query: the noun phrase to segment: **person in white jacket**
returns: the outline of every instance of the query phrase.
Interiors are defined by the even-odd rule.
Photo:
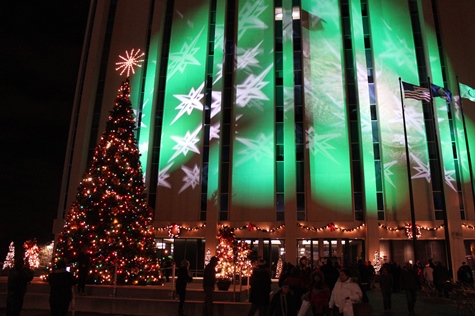
[[[351,300],[351,303],[356,303],[361,301],[362,297],[362,291],[357,283],[353,282],[350,277],[350,271],[347,269],[341,269],[340,272],[339,278],[334,287],[331,296],[329,303],[329,307],[332,311],[331,315],[343,315],[345,303],[346,300]],[[347,313],[344,314],[347,315]]]

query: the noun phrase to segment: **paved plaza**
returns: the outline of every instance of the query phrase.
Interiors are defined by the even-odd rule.
[[[428,315],[433,316],[444,316],[449,315],[453,316],[458,315],[463,316],[474,315],[474,312],[466,309],[462,305],[457,308],[455,301],[443,298],[433,297],[429,298],[419,291],[415,309],[415,314],[408,314],[405,295],[403,291],[397,293],[393,293],[392,298],[392,313],[384,313],[382,300],[382,296],[379,289],[375,288],[367,292],[371,304],[373,309],[373,316],[388,315],[411,315],[424,316]],[[28,309],[30,310],[23,310],[20,316],[49,316],[49,311],[44,309],[40,310]],[[107,315],[96,313],[86,312],[77,312],[68,314],[72,316],[92,316]],[[198,281],[190,284],[190,290],[199,291],[202,283]],[[247,311],[248,302],[229,302],[229,305],[245,305]],[[197,308],[192,312],[187,313],[188,316],[201,316],[201,313],[195,311],[201,308]],[[4,302],[2,302],[0,310],[0,315],[5,315]],[[171,289],[171,283],[165,283],[164,290]],[[166,304],[175,304],[175,301],[170,299]],[[194,299],[194,304],[200,305],[201,301]],[[167,311],[167,315],[161,314],[167,316],[174,316],[175,314]],[[122,314],[113,313],[115,314],[106,314],[119,316]],[[241,307],[241,315],[246,316],[243,312]],[[228,316],[228,312],[226,314],[222,316]],[[219,304],[228,304],[222,302]],[[236,312],[231,315],[237,315]],[[221,312],[216,314],[220,316]],[[136,303],[141,304],[138,300]]]

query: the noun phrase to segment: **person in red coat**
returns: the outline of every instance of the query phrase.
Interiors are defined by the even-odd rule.
[[[309,290],[308,294],[312,309],[313,315],[316,316],[320,316],[325,315],[329,302],[331,294],[330,290],[324,281],[324,274],[320,271],[315,271],[311,274]]]

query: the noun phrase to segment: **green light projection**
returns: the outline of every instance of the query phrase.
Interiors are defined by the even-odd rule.
[[[232,206],[240,209],[263,208],[274,209],[275,176],[274,95],[274,13],[272,0],[260,0],[254,1],[239,1],[238,9],[237,38],[237,60],[235,76],[235,103],[234,107],[235,131],[233,138],[232,191]]]
[[[213,67],[212,103],[211,106],[210,125],[209,148],[208,181],[207,201],[214,200],[215,205],[217,205],[216,197],[218,196],[219,182],[220,158],[221,151],[220,140],[220,136],[219,132],[221,128],[221,109],[223,82],[223,76],[222,67],[224,60],[224,32],[226,5],[226,1],[217,1],[216,5],[216,19],[214,27],[215,27]]]
[[[451,194],[450,191],[456,194],[457,192],[455,177],[456,178],[452,145],[451,132],[451,128],[448,115],[446,102],[443,98],[435,97],[433,99],[433,109],[439,130],[439,140],[441,152],[441,157],[443,165],[445,182],[446,186],[445,190],[445,194]],[[443,86],[443,77],[439,51],[436,34],[430,27],[426,27],[426,34],[425,38],[427,42],[427,47],[429,58],[429,68],[431,71],[431,82],[437,85]],[[450,204],[456,209],[460,206],[456,197],[451,199],[446,197],[446,206],[451,209]]]
[[[284,201],[286,210],[293,206],[295,208],[296,203],[288,205],[291,202],[295,202],[296,196],[296,170],[295,117],[294,108],[295,104],[294,99],[294,72],[292,26],[293,19],[292,14],[292,0],[282,0],[283,15],[282,19],[283,39],[283,79],[284,123],[284,181],[285,185],[284,190]]]
[[[314,203],[319,212],[327,210],[338,210],[347,214],[352,213],[352,197],[348,126],[344,84],[342,35],[339,2],[333,1],[302,0],[302,25],[305,98],[307,148],[309,153],[311,197],[310,203]]]
[[[419,84],[411,21],[407,2],[389,2],[373,0],[368,0],[368,6],[371,41],[374,57],[375,85],[375,95],[377,99],[382,157],[381,158],[384,164],[384,191],[386,213],[394,213],[402,210],[408,214],[410,208],[408,203],[409,199],[407,172],[407,164],[405,152],[404,129],[402,118],[401,102],[404,101],[408,142],[410,150],[411,169],[414,185],[423,186],[430,190],[428,182],[428,155],[423,115],[420,101],[409,99],[401,100],[399,77],[408,82]],[[416,196],[421,199],[415,203],[428,203],[428,197]]]
[[[354,66],[357,77],[356,85],[357,85],[359,117],[359,127],[362,165],[364,181],[364,205],[366,210],[366,214],[377,214],[378,209],[376,195],[376,185],[375,162],[372,133],[372,124],[370,104],[370,99],[368,81],[368,71],[366,57],[364,38],[363,18],[361,11],[361,0],[350,0],[350,6],[351,10],[350,15],[351,21],[352,39],[354,58]]]
[[[174,2],[174,15],[171,33],[164,102],[163,121],[159,166],[159,176],[157,194],[166,196],[171,188],[183,198],[173,200],[175,204],[169,207],[177,208],[199,207],[200,194],[198,194],[201,180],[203,107],[205,100],[205,87],[209,16],[210,8],[209,1],[205,0],[195,1],[191,3],[187,0],[179,0]]]

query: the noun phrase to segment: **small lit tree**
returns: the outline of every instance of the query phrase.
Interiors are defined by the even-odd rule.
[[[205,257],[205,266],[209,264],[211,257],[211,252],[209,248],[206,250]]]
[[[283,264],[283,262],[281,257],[279,257],[276,268],[276,273],[275,278],[279,279],[282,272]]]
[[[241,275],[241,277],[246,277],[251,275],[252,274],[252,270],[253,268],[251,260],[250,261],[249,256],[252,251],[249,247],[248,244],[243,241],[241,241],[236,244],[236,261],[235,259],[237,270]]]
[[[15,252],[14,242],[12,241],[9,246],[9,250],[6,256],[5,260],[3,264],[3,269],[10,268],[11,268],[14,266],[14,262]]]
[[[39,267],[39,248],[38,248],[36,239],[32,239],[24,242],[23,247],[25,252],[24,255],[24,260],[28,265],[30,269],[34,269]]]
[[[217,237],[219,240],[216,251],[216,255],[219,259],[218,265],[217,267],[218,273],[216,274],[217,278],[223,279],[227,278],[231,280],[235,272],[234,252],[233,245],[235,238],[234,230],[228,226],[222,226],[219,230]]]

